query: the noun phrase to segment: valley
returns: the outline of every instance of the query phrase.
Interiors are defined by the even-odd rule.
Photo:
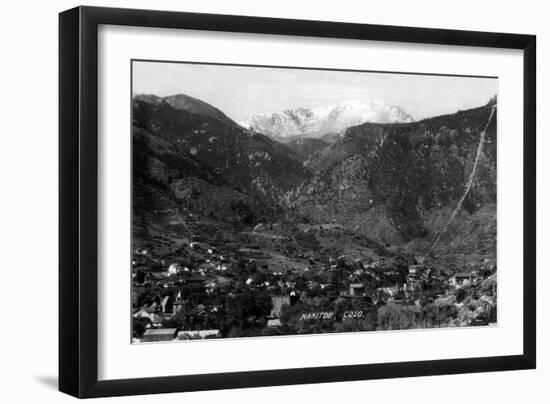
[[[351,102],[324,109],[302,109],[255,117],[237,124],[219,109],[193,97],[181,94],[173,96],[136,95],[133,100],[133,236],[132,257],[133,334],[135,342],[155,342],[149,330],[166,330],[176,340],[202,338],[237,337],[486,325],[496,323],[496,98],[477,108],[417,121],[398,108],[384,104]],[[333,313],[323,316],[311,313]]]

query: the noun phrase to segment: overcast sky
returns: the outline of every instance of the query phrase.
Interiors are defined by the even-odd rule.
[[[488,102],[498,91],[498,80],[493,78],[480,78],[357,72],[353,72],[235,66],[224,66],[178,63],[133,62],[133,93],[166,96],[181,93],[200,99],[218,108],[235,121],[240,121],[250,115],[265,112],[276,112],[286,109],[305,107],[311,108],[331,105],[350,100],[379,100],[401,108],[416,120],[480,106]]]

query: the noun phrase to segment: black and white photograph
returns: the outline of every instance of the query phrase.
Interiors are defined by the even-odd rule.
[[[483,326],[497,326],[497,78],[440,75],[211,64],[133,60],[132,73],[132,341],[136,343],[206,339]]]
[[[6,313],[0,347],[3,379],[1,403],[69,404],[78,399],[108,399],[111,404],[235,404],[330,404],[347,399],[415,404],[514,403],[548,395],[550,375],[550,321],[546,321],[550,307],[550,174],[550,121],[544,113],[550,106],[550,25],[542,2],[462,1],[453,7],[433,0],[374,2],[208,0],[199,2],[95,0],[86,5],[71,0],[5,3],[2,84],[3,138],[2,173],[2,296]]]

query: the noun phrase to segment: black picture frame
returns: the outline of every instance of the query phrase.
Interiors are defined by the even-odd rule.
[[[59,304],[59,391],[81,398],[299,384],[510,370],[536,368],[536,180],[536,36],[528,35],[403,27],[315,21],[158,11],[85,7],[78,7],[59,14]],[[98,381],[98,161],[98,28],[100,24],[132,26],[333,38],[516,49],[523,50],[524,69],[523,110],[524,115],[523,130],[524,152],[523,159],[524,200],[523,272],[523,354],[507,356],[306,368]]]

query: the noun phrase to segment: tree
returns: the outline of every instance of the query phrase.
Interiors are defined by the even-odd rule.
[[[387,305],[385,306],[381,306],[378,310],[378,329],[383,330],[396,330],[417,328],[417,325],[415,317],[415,313],[413,309],[407,306],[393,305]]]
[[[227,296],[225,304],[225,322],[226,327],[241,330],[259,327],[265,324],[265,319],[270,313],[272,306],[272,301],[270,295],[263,291],[245,288],[241,293],[231,296]]]
[[[142,317],[138,318],[134,318],[132,322],[133,333],[133,337],[136,338],[141,338],[145,332],[147,328],[148,327],[146,326],[151,324],[151,322],[148,318]]]
[[[435,304],[427,304],[419,314],[419,321],[421,322],[423,327],[429,328],[433,328],[437,327],[446,326],[454,319],[458,316],[458,311],[454,305],[448,304],[439,305]]]
[[[462,288],[460,288],[456,290],[455,295],[457,303],[459,303],[463,301],[466,296],[466,293],[464,289]]]
[[[138,284],[142,285],[145,281],[145,275],[144,271],[140,270],[139,269],[136,273],[135,282]]]
[[[160,303],[160,297],[158,293],[151,289],[147,289],[143,291],[138,295],[137,303],[138,307],[141,307],[145,305],[149,306],[150,305],[154,303]]]

